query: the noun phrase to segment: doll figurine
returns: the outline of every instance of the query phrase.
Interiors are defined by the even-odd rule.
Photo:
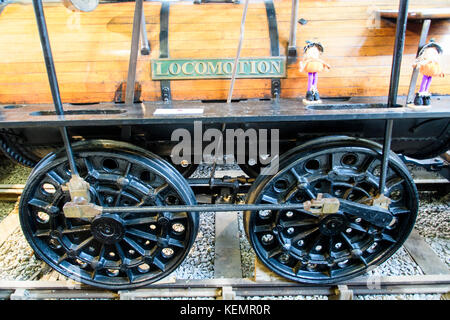
[[[306,94],[306,99],[304,99],[304,103],[310,103],[314,102],[318,103],[321,102],[320,99],[319,93],[317,89],[317,73],[326,70],[330,69],[330,65],[329,65],[320,58],[321,53],[324,51],[323,46],[318,42],[306,41],[306,45],[304,48],[304,55],[302,59],[299,64],[299,72],[308,72],[308,86]]]
[[[419,106],[423,105],[427,106],[431,104],[429,89],[433,75],[434,76],[444,77],[444,74],[441,69],[440,60],[440,56],[443,52],[442,47],[436,43],[431,39],[429,43],[424,46],[420,51],[418,56],[413,65],[413,68],[419,68],[420,73],[422,73],[423,77],[419,91],[416,95],[414,101],[414,105]]]

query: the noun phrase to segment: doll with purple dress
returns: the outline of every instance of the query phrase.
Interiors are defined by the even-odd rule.
[[[308,85],[305,102],[307,103],[320,102],[320,98],[319,93],[317,87],[317,83],[318,73],[326,70],[330,69],[330,65],[323,61],[320,57],[324,50],[320,42],[316,42],[306,41],[307,44],[304,48],[304,55],[302,59],[299,64],[299,71],[308,73]]]
[[[414,68],[419,68],[420,73],[424,74],[423,76],[419,92],[415,94],[414,105],[419,106],[423,105],[426,106],[430,105],[431,101],[431,95],[429,92],[429,90],[432,78],[434,76],[444,77],[444,73],[442,72],[440,60],[440,56],[443,52],[442,47],[431,39],[429,43],[424,46],[420,51],[418,56],[413,65]]]

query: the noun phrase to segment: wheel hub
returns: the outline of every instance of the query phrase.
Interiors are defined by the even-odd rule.
[[[117,215],[101,215],[94,219],[91,225],[91,232],[95,239],[102,243],[107,244],[113,244],[118,242],[122,240],[125,232],[122,221]]]
[[[327,216],[321,220],[319,225],[319,229],[323,235],[330,236],[334,236],[340,234],[345,228],[348,222],[345,216],[341,214],[333,214]]]

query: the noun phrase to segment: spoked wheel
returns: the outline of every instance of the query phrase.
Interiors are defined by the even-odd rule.
[[[59,272],[75,280],[96,286],[111,289],[133,288],[154,282],[171,273],[184,259],[191,247],[197,234],[199,217],[197,213],[183,212],[136,213],[102,214],[92,219],[66,218],[62,210],[63,205],[70,200],[69,194],[61,187],[71,178],[67,159],[62,151],[44,158],[33,170],[25,187],[20,204],[20,222],[26,238],[39,257]],[[184,178],[164,160],[144,150],[125,143],[99,140],[74,145],[76,161],[80,176],[85,178],[90,185],[91,201],[102,206],[158,206],[196,203],[194,194]]]
[[[244,216],[247,235],[259,259],[270,269],[282,276],[299,282],[316,283],[333,283],[357,276],[367,271],[370,266],[379,265],[392,255],[404,242],[412,229],[417,215],[418,203],[417,190],[407,169],[394,153],[391,153],[387,178],[387,195],[392,201],[388,209],[395,218],[395,223],[383,228],[375,225],[357,216],[352,215],[340,209],[337,213],[318,216],[304,210],[298,210],[246,212]],[[319,193],[360,203],[365,203],[377,195],[381,165],[381,146],[366,140],[360,140],[347,137],[333,137],[317,139],[297,148],[281,159],[279,172],[273,176],[259,176],[248,195],[247,203],[300,203],[317,197]]]

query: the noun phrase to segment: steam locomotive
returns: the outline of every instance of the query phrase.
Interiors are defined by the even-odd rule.
[[[433,106],[423,112],[405,108],[412,70],[411,65],[417,54],[420,24],[407,20],[408,1],[401,0],[397,20],[379,18],[380,11],[397,7],[372,1],[300,1],[287,0],[203,2],[182,1],[101,3],[93,12],[75,13],[56,3],[43,6],[40,0],[33,0],[34,7],[8,3],[0,13],[0,42],[11,44],[0,51],[0,139],[2,152],[20,164],[34,167],[20,200],[20,219],[23,232],[37,255],[59,272],[81,282],[108,289],[134,288],[154,282],[173,272],[185,258],[197,237],[200,211],[243,211],[247,236],[259,259],[270,269],[289,280],[311,283],[334,283],[360,275],[389,258],[407,238],[415,223],[419,193],[400,155],[422,160],[447,152],[450,140],[448,102],[449,77],[433,80]],[[212,166],[245,153],[244,161],[237,162],[248,177],[240,179],[190,179],[212,139],[204,139],[207,131],[217,133],[220,147],[240,139],[242,148],[211,155]],[[332,67],[319,77],[322,104],[304,104],[307,80],[298,65],[306,40],[321,41],[324,57]],[[249,131],[276,130],[276,148],[254,157],[248,155],[254,146]],[[181,140],[173,138],[177,129],[195,137],[197,127],[201,133],[191,151],[175,162],[173,150]],[[434,20],[429,35],[438,41],[449,33],[448,19]],[[208,194],[211,204],[198,204],[199,193]],[[276,171],[268,172],[268,157],[277,163]],[[411,1],[413,6],[433,6],[432,2]],[[243,204],[236,195],[244,191],[247,195]],[[138,56],[139,38],[143,49]],[[443,59],[450,57],[444,47]]]

